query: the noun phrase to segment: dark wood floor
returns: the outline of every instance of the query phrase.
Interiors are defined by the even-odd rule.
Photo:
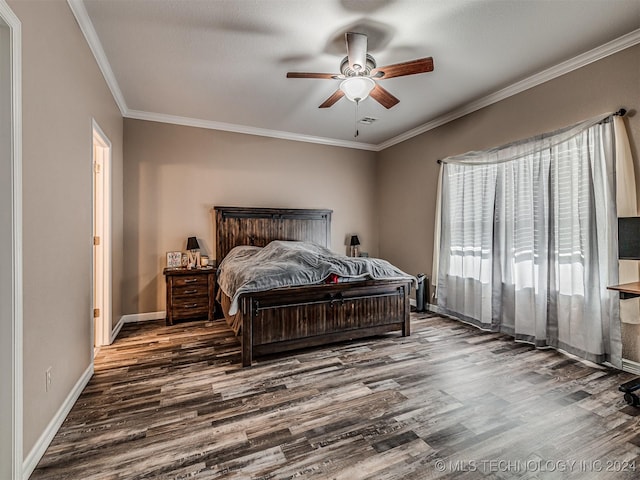
[[[483,333],[459,322],[434,316],[413,314],[411,337],[393,335],[263,359],[247,370],[240,367],[239,343],[222,321],[187,323],[166,327],[162,321],[125,326],[113,346],[101,349],[95,363],[95,374],[34,472],[31,479],[191,479],[248,478],[401,479],[459,478],[463,479],[640,478],[640,411],[626,405],[616,387],[633,376],[613,370],[594,368],[550,350],[535,350],[499,334]]]

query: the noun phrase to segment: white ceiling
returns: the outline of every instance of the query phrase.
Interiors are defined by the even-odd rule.
[[[367,149],[378,150],[500,99],[636,43],[640,43],[640,0],[68,0],[125,116]],[[358,117],[369,116],[378,120],[371,125],[358,125],[360,136],[354,140],[355,104],[344,98],[329,109],[317,107],[339,87],[339,80],[286,79],[287,71],[339,73],[339,65],[346,52],[343,37],[350,30],[369,34],[369,51],[382,66],[432,55],[436,69],[429,73],[383,80],[380,84],[401,100],[399,104],[387,110],[370,98],[360,104]]]

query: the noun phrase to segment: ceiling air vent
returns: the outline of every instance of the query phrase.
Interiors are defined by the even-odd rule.
[[[359,121],[359,123],[367,125],[369,125],[377,121],[377,119],[372,117],[362,117]]]

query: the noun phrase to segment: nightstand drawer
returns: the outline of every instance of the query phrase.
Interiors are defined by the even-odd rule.
[[[182,276],[176,277],[173,281],[174,288],[202,286],[206,288],[207,284],[207,276],[201,275],[184,275]]]
[[[207,316],[209,309],[209,299],[206,295],[202,297],[191,297],[179,299],[176,299],[173,304],[172,309],[173,316],[177,318],[185,318]]]
[[[208,288],[207,284],[196,283],[192,284],[182,285],[177,285],[173,287],[172,294],[175,299],[183,297],[203,296],[207,297]]]
[[[182,269],[165,269],[164,274],[166,278],[166,321],[167,325],[173,325],[174,321],[204,319],[213,321],[215,312],[215,295],[216,271],[213,267],[192,270]]]

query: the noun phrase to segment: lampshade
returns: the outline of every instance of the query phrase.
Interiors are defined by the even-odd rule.
[[[360,242],[357,235],[352,235],[351,238],[350,245],[353,246],[359,246],[360,244]]]
[[[188,237],[187,244],[187,250],[197,250],[200,248],[196,237]]]
[[[348,99],[353,102],[359,102],[367,98],[372,90],[376,86],[375,81],[368,77],[360,76],[354,76],[346,79],[340,84],[340,88]]]

